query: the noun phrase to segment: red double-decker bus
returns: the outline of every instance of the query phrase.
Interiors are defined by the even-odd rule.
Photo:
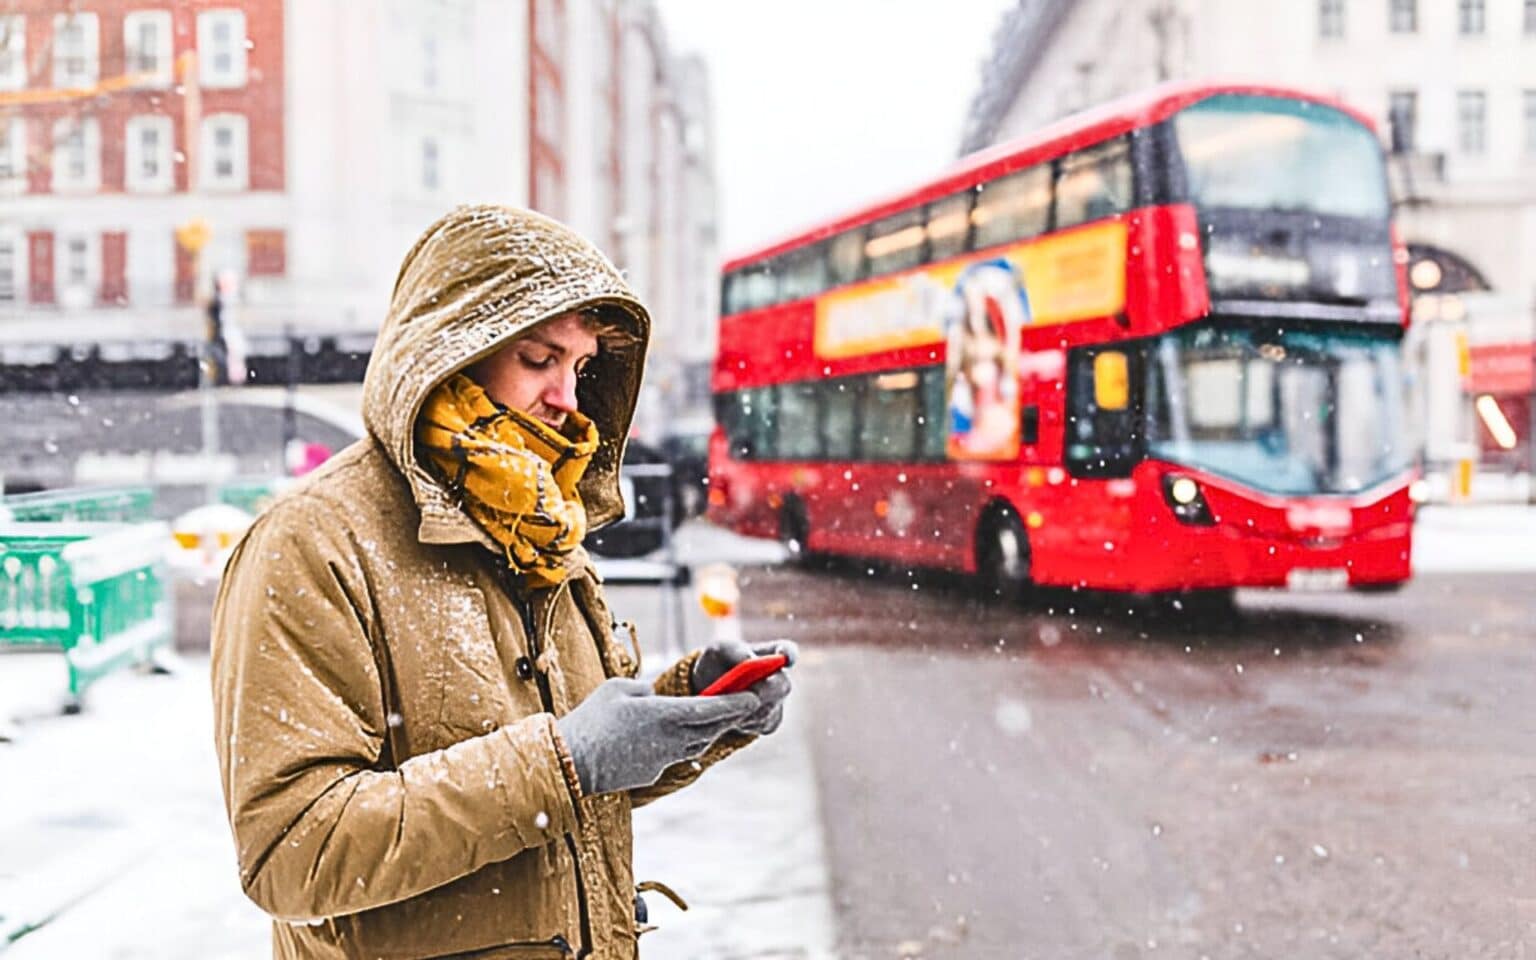
[[[743,533],[779,538],[794,552],[852,555],[977,573],[1000,594],[1039,584],[1141,592],[1224,590],[1237,586],[1392,588],[1410,577],[1413,467],[1404,417],[1401,343],[1408,318],[1404,254],[1392,224],[1384,155],[1368,118],[1329,98],[1259,85],[1170,85],[1059,122],[1035,135],[967,157],[938,179],[725,264],[718,358],[713,373],[718,426],[711,443],[709,516]]]

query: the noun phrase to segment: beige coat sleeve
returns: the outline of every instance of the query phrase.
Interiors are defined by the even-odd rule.
[[[215,607],[212,670],[216,746],[243,889],[273,917],[296,920],[349,914],[411,897],[571,831],[575,825],[574,768],[558,743],[551,716],[542,713],[392,767],[383,756],[388,718],[373,646],[375,625],[358,549],[327,504],[304,497],[278,504],[258,521],[230,560]]]

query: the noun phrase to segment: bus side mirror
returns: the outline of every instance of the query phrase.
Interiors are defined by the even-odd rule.
[[[1094,388],[1095,404],[1100,410],[1119,411],[1127,408],[1129,400],[1129,378],[1127,357],[1122,351],[1106,350],[1094,356]]]

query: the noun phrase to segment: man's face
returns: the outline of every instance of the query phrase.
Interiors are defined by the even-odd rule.
[[[468,372],[492,399],[506,406],[523,411],[557,430],[562,427],[569,414],[577,410],[576,384],[578,375],[598,351],[598,340],[578,313],[569,313],[541,324],[493,354],[472,365]]]

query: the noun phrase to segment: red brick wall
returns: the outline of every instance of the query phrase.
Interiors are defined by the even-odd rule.
[[[37,231],[28,234],[29,284],[29,298],[32,303],[41,304],[50,304],[56,302],[56,296],[54,278],[54,234],[50,231]]]
[[[102,233],[100,246],[102,261],[100,294],[100,304],[112,306],[126,305],[128,298],[128,291],[126,275],[127,243],[127,233],[115,231]]]
[[[282,0],[80,0],[71,4],[77,11],[98,14],[99,80],[120,76],[127,70],[122,24],[126,14],[139,10],[170,10],[172,14],[172,58],[195,47],[197,14],[203,10],[239,7],[245,11],[247,39],[247,85],[233,90],[202,90],[202,115],[227,112],[244,114],[248,118],[250,190],[281,191],[285,186],[284,111],[284,32]],[[29,120],[28,150],[34,159],[28,186],[34,193],[51,191],[52,126],[58,118],[78,113],[98,118],[102,139],[102,192],[122,192],[125,126],[129,116],[165,114],[173,118],[176,149],[184,151],[186,138],[183,121],[184,102],[173,86],[164,89],[123,91],[98,98],[59,103],[26,105],[22,110]],[[58,0],[10,0],[0,12],[25,14],[27,18],[26,52],[29,63],[51,45],[53,15],[66,7]],[[44,56],[28,87],[52,89],[52,63]],[[186,190],[185,165],[176,164],[176,190]]]

